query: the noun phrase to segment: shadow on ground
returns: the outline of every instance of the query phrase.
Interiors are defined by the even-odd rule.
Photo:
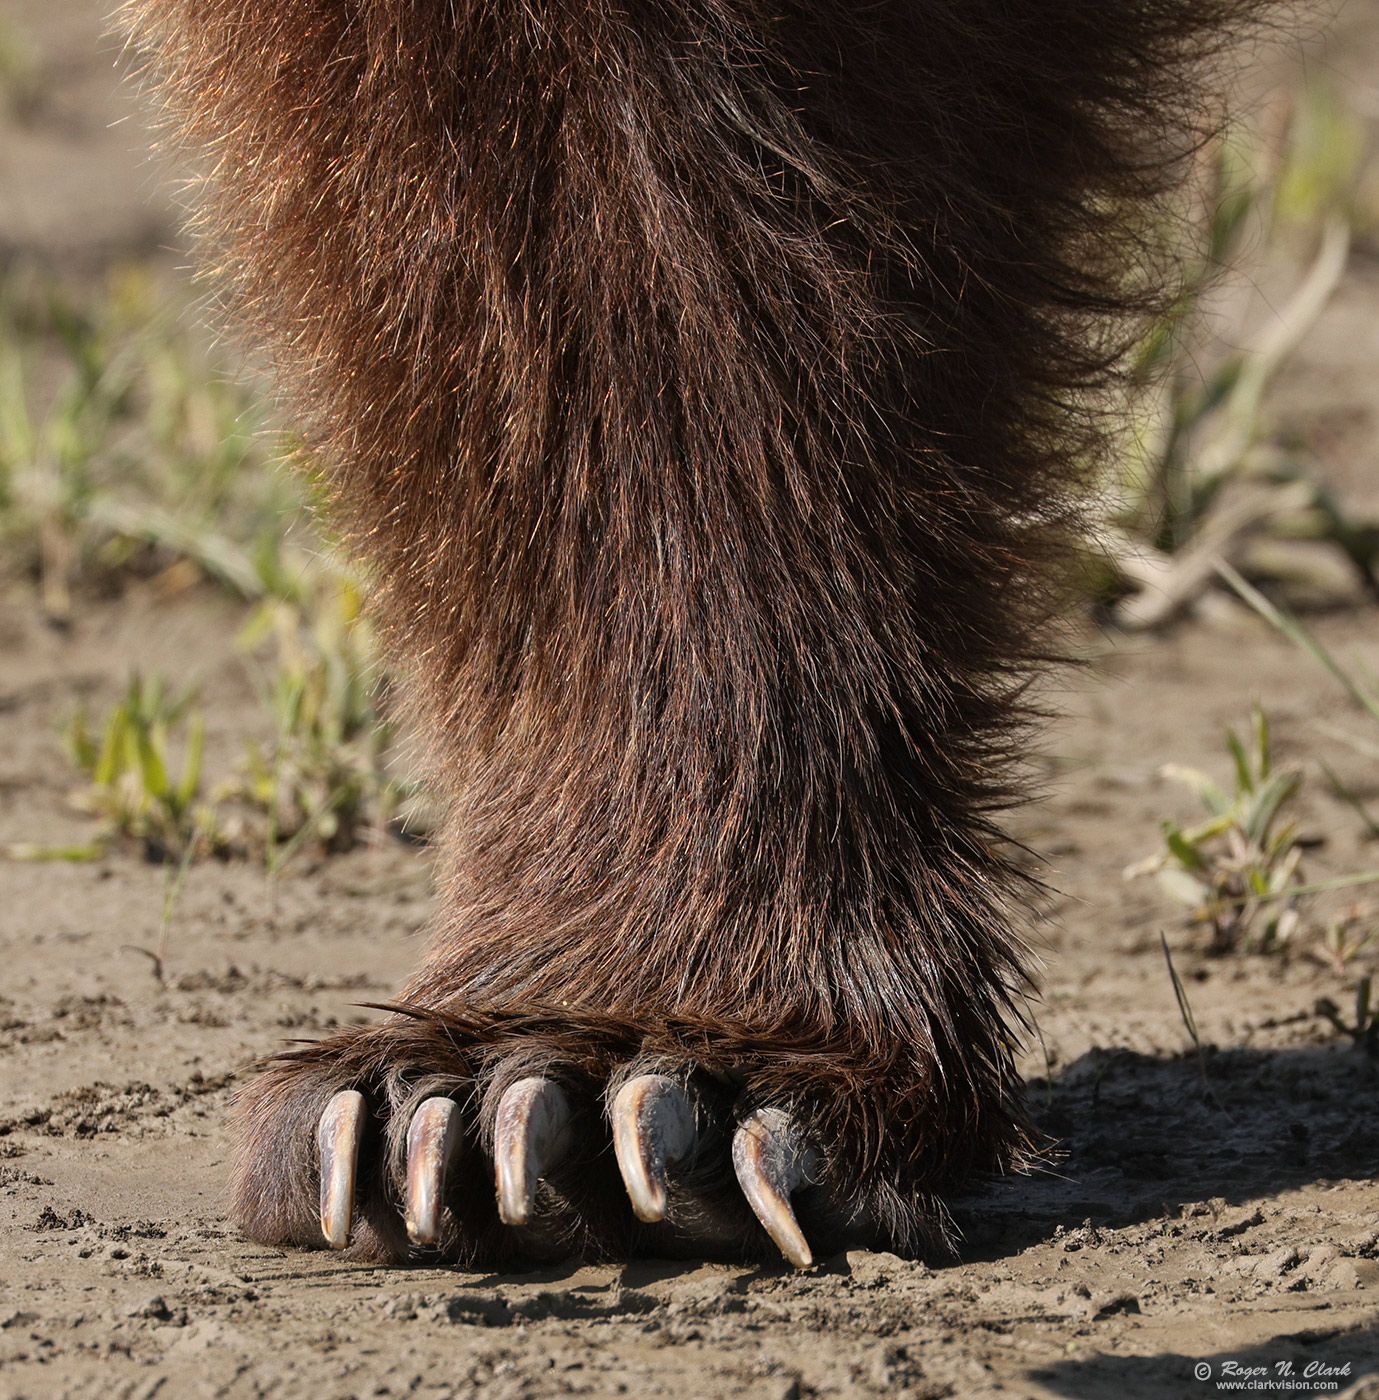
[[[1173,1354],[1111,1356],[1100,1354],[1062,1361],[1031,1371],[1030,1378],[1069,1400],[1103,1400],[1111,1394],[1122,1400],[1161,1396],[1172,1389],[1185,1400],[1230,1395],[1290,1394],[1300,1397],[1330,1395],[1349,1400],[1379,1400],[1379,1326],[1361,1328],[1320,1328],[1277,1336],[1251,1348],[1199,1357]]]
[[[1166,1059],[1123,1050],[1089,1052],[1052,1079],[1031,1081],[1028,1094],[1037,1125],[1053,1140],[1046,1168],[1030,1176],[1002,1182],[983,1194],[953,1202],[953,1213],[964,1240],[961,1256],[968,1261],[1000,1257],[1046,1239],[1059,1228],[1086,1221],[1111,1228],[1135,1224],[1189,1204],[1217,1200],[1231,1206],[1323,1181],[1379,1176],[1379,1129],[1372,1109],[1379,1084],[1379,1063],[1348,1045],[1283,1050],[1229,1049]]]

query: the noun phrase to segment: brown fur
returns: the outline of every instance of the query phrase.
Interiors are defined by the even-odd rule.
[[[357,1083],[388,1120],[385,1148],[371,1168],[359,1253],[401,1258],[395,1176],[407,1105],[436,1086],[465,1100],[481,1128],[501,1085],[532,1065],[563,1078],[590,1106],[630,1067],[666,1067],[701,1086],[711,1130],[761,1102],[793,1104],[826,1156],[815,1230],[913,1249],[942,1228],[941,1194],[1026,1160],[1030,1145],[1011,1057],[1012,1000],[1024,978],[1007,902],[1019,881],[992,816],[1007,803],[1072,493],[1100,449],[1096,413],[1132,319],[1149,303],[1143,209],[1179,176],[1200,59],[1252,7],[1243,0],[632,0],[135,0],[135,20],[182,139],[210,158],[198,219],[242,320],[276,353],[297,415],[331,480],[424,717],[447,810],[436,939],[390,1020],[278,1060],[245,1092],[236,1211],[255,1239],[317,1243],[312,1124],[332,1090]],[[614,1187],[600,1115],[590,1111],[585,1154],[551,1185],[547,1249],[754,1248],[761,1238],[725,1181],[704,1169],[692,1198],[711,1226],[638,1227]],[[499,1227],[476,1153],[447,1255],[489,1261],[526,1247]]]

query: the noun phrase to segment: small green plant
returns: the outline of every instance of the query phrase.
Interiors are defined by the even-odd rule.
[[[159,294],[146,275],[132,268],[114,273],[102,296],[74,298],[56,283],[9,273],[0,278],[0,571],[36,573],[48,618],[63,623],[72,615],[74,587],[123,575],[160,573],[180,563],[249,599],[265,596],[271,579],[289,576],[302,565],[288,546],[288,534],[305,522],[303,493],[296,479],[272,467],[280,441],[264,430],[263,411],[252,388],[236,383],[215,360],[204,336],[180,320],[177,303]]]
[[[1373,1057],[1379,1057],[1379,1009],[1371,1005],[1372,978],[1364,977],[1357,983],[1354,1019],[1353,1024],[1348,1024],[1343,1020],[1339,1009],[1333,1001],[1328,998],[1319,999],[1315,1004],[1315,1012],[1329,1021],[1337,1032],[1350,1038],[1354,1044]]]
[[[1359,717],[1369,723],[1371,734],[1355,733],[1347,728],[1323,726],[1328,735],[1349,747],[1360,759],[1372,762],[1379,758],[1379,684],[1360,664],[1345,664],[1295,616],[1276,605],[1224,561],[1216,561],[1217,573],[1238,597],[1331,676],[1348,697]],[[1329,921],[1323,933],[1321,957],[1339,972],[1344,972],[1349,962],[1374,947],[1379,936],[1373,909],[1358,908]],[[1372,814],[1350,786],[1326,764],[1321,765],[1336,796],[1355,812],[1368,836],[1374,837],[1379,829]],[[1293,889],[1294,896],[1379,882],[1379,870],[1368,870]]]
[[[380,712],[374,639],[357,583],[339,574],[318,579],[312,598],[295,602],[276,597],[257,606],[241,636],[247,649],[272,640],[274,663],[259,688],[274,722],[274,738],[267,748],[251,743],[235,794],[266,818],[265,846],[271,871],[306,842],[332,853],[351,849],[368,830],[380,830],[395,813],[406,789],[387,772],[386,761],[396,726]]]
[[[1296,891],[1300,883],[1300,857],[1296,823],[1282,819],[1283,810],[1299,789],[1301,772],[1296,766],[1274,766],[1267,719],[1262,709],[1255,706],[1248,746],[1232,729],[1227,731],[1227,743],[1233,760],[1234,790],[1229,793],[1204,773],[1178,765],[1168,765],[1160,771],[1194,790],[1208,813],[1207,820],[1186,828],[1169,819],[1162,823],[1164,850],[1126,870],[1127,878],[1154,873],[1167,895],[1190,912],[1191,921],[1210,930],[1210,952],[1223,953],[1238,950],[1266,951],[1287,940],[1297,926]]]
[[[1353,960],[1379,945],[1379,930],[1372,910],[1352,912],[1329,920],[1322,934],[1322,960],[1342,976]]]
[[[249,738],[238,773],[206,790],[203,769],[205,723],[191,691],[175,696],[160,677],[131,676],[124,698],[98,721],[78,708],[61,734],[65,750],[88,784],[73,801],[102,820],[98,842],[56,847],[20,844],[4,852],[17,859],[92,859],[114,837],[138,841],[150,859],[187,863],[209,854],[261,856],[274,876],[298,849],[310,845],[325,855],[343,852],[386,827],[415,789],[389,771],[388,760],[397,728],[380,707],[374,639],[357,582],[323,570],[299,589],[297,600],[267,599],[254,610],[240,640],[248,650],[272,646],[266,662],[250,661],[259,674],[259,691],[273,730],[268,743]],[[171,752],[180,738],[181,764],[175,765]]]
[[[140,842],[151,857],[185,863],[209,853],[262,856],[273,874],[301,847],[342,852],[390,822],[407,790],[386,768],[394,727],[381,712],[373,632],[364,616],[359,587],[325,551],[307,510],[316,486],[310,471],[285,472],[277,468],[289,445],[265,428],[265,412],[251,382],[237,384],[188,316],[181,298],[164,293],[137,267],[115,271],[100,294],[75,296],[51,278],[0,269],[0,572],[34,576],[46,617],[61,624],[72,618],[83,588],[144,575],[171,589],[208,578],[255,605],[243,633],[245,648],[269,653],[253,661],[271,735],[248,741],[239,773],[208,788],[202,773],[204,728],[190,696],[173,697],[162,682],[134,677],[122,702],[97,720],[80,711],[67,725],[66,748],[88,783],[79,799],[103,824],[97,841],[61,847],[11,846],[6,854],[24,859],[90,859],[115,836]]]
[[[165,861],[212,851],[223,845],[213,805],[202,798],[202,764],[204,749],[204,721],[190,692],[174,697],[159,676],[146,680],[136,673],[131,677],[123,700],[94,728],[84,709],[76,711],[63,734],[67,750],[76,767],[89,779],[90,786],[75,797],[76,804],[100,817],[107,836],[126,838],[140,843],[149,859]],[[171,753],[173,734],[185,730],[180,770],[175,768]]]

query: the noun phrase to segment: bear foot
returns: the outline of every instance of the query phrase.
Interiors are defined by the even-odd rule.
[[[462,1016],[402,1007],[384,1022],[323,1041],[271,1061],[240,1097],[241,1155],[234,1208],[247,1234],[264,1243],[326,1246],[362,1259],[491,1265],[580,1254],[597,1258],[645,1254],[767,1258],[776,1250],[797,1268],[813,1264],[811,1241],[832,1248],[871,1242],[876,1234],[864,1201],[845,1201],[828,1183],[829,1134],[838,1106],[818,1102],[838,1093],[794,1037],[753,1036],[689,1024],[650,1027],[553,1011]]]

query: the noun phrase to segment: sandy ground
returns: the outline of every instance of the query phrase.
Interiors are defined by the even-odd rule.
[[[1374,959],[1339,974],[1299,946],[1277,957],[1204,958],[1151,881],[1123,882],[1122,867],[1153,850],[1162,816],[1192,817],[1192,799],[1157,773],[1168,758],[1227,775],[1221,726],[1245,723],[1254,698],[1267,703],[1282,758],[1306,760],[1307,875],[1319,879],[1379,864],[1352,811],[1328,795],[1317,761],[1345,767],[1360,795],[1379,800],[1379,772],[1336,744],[1329,727],[1360,727],[1329,680],[1253,619],[1229,610],[1154,640],[1085,636],[1089,665],[1056,687],[1041,801],[1018,817],[1015,835],[1043,853],[1052,894],[1031,912],[1044,992],[1024,1066],[1037,1119],[1058,1145],[1048,1170],[952,1204],[965,1238],[961,1258],[910,1262],[861,1251],[827,1260],[809,1274],[653,1261],[484,1278],[441,1269],[380,1270],[244,1244],[225,1220],[226,1114],[234,1079],[253,1058],[289,1040],[359,1019],[406,974],[430,905],[426,857],[397,844],[292,868],[271,891],[260,869],[218,862],[194,868],[175,908],[166,980],[152,976],[165,874],[125,853],[87,865],[0,863],[0,1397],[608,1396],[1207,1397],[1260,1367],[1280,1394],[1379,1396],[1379,1069],[1312,1012],[1321,995],[1343,1001]],[[118,696],[130,665],[201,683],[214,768],[256,722],[252,689],[231,647],[237,610],[209,593],[161,599],[143,590],[84,608],[70,632],[46,629],[28,589],[16,585],[0,604],[0,842],[86,840],[91,828],[64,800],[73,781],[54,728],[78,697],[102,704]],[[93,0],[2,0],[0,17],[44,65],[49,99],[37,117],[0,124],[0,246],[91,266],[173,242],[175,221],[148,164],[130,101],[115,88]],[[1370,499],[1379,423],[1379,271],[1358,256],[1340,296],[1292,371],[1279,402],[1351,500]],[[1342,16],[1328,60],[1379,115],[1379,94],[1365,87],[1379,33],[1368,5]],[[1328,644],[1379,669],[1376,613],[1358,606],[1316,620]],[[1193,1054],[1157,940],[1167,930],[1207,1052]]]

